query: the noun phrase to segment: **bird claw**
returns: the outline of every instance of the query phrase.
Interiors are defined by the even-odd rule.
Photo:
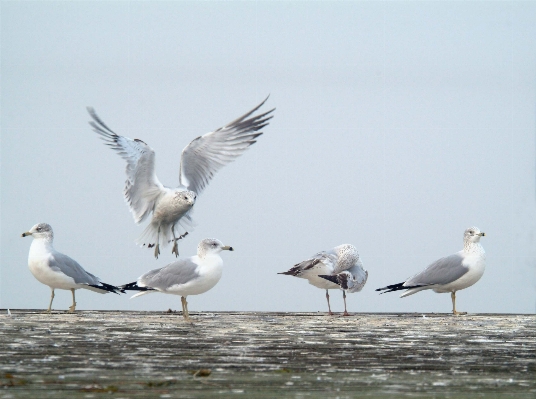
[[[177,241],[174,241],[174,244],[172,250],[172,254],[175,254],[176,257],[180,256],[179,255],[178,246]]]
[[[75,303],[69,307],[69,313],[74,313],[75,311],[76,303]]]

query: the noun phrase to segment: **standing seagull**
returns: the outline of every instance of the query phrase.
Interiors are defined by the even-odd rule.
[[[197,255],[189,258],[177,260],[161,268],[152,270],[139,277],[137,281],[121,286],[121,290],[129,290],[142,291],[130,297],[133,298],[146,294],[156,292],[160,292],[168,294],[181,295],[183,315],[186,320],[190,321],[186,298],[189,295],[197,295],[206,292],[214,287],[220,279],[222,274],[223,262],[219,254],[223,250],[233,251],[232,247],[223,245],[222,242],[216,239],[204,239],[198,244],[197,251]]]
[[[75,294],[76,289],[82,288],[104,294],[110,292],[119,293],[119,288],[102,282],[99,278],[86,271],[73,259],[57,251],[53,247],[53,231],[51,225],[44,223],[40,223],[33,226],[29,231],[22,234],[22,237],[32,236],[33,240],[30,249],[28,261],[28,265],[31,272],[38,281],[50,287],[52,291],[49,306],[47,312],[50,313],[53,300],[55,295],[53,290],[58,289],[71,290],[72,294],[73,304],[69,308],[69,312],[74,312],[76,307]]]
[[[454,254],[440,259],[429,265],[426,269],[403,282],[376,289],[376,291],[385,291],[383,293],[401,290],[407,290],[399,296],[405,297],[420,291],[430,289],[437,293],[445,293],[450,292],[451,296],[454,315],[465,314],[467,312],[458,312],[455,305],[456,297],[456,292],[471,286],[477,282],[483,275],[485,268],[485,252],[480,243],[480,238],[486,235],[476,227],[470,227],[464,231],[464,249]]]
[[[328,289],[342,289],[345,309],[343,316],[349,316],[346,307],[346,291],[352,293],[361,291],[368,278],[368,272],[364,269],[357,250],[352,244],[344,244],[327,251],[321,251],[309,259],[297,264],[286,272],[278,273],[307,279],[314,286],[326,290],[326,297],[328,304],[329,315],[332,315],[329,299]]]
[[[267,101],[267,97],[263,102],[247,113],[221,128],[198,137],[183,149],[180,163],[179,186],[173,189],[162,185],[155,174],[155,151],[141,140],[117,135],[100,119],[92,108],[87,109],[94,121],[89,122],[95,132],[99,134],[106,144],[119,153],[127,162],[126,172],[127,178],[123,194],[136,223],[140,223],[153,213],[151,221],[137,241],[138,245],[153,247],[156,259],[160,253],[160,245],[166,246],[172,239],[173,243],[172,254],[179,255],[177,241],[185,236],[192,227],[190,211],[195,204],[196,198],[202,191],[216,172],[239,156],[256,142],[256,138],[262,134],[259,130],[266,126],[273,115],[268,116],[274,109],[247,119]]]

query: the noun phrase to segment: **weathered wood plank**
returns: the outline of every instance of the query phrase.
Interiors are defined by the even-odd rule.
[[[116,398],[167,397],[189,397],[242,394],[258,397],[309,395],[315,397],[353,397],[359,394],[378,397],[399,394],[414,396],[464,396],[469,393],[533,398],[536,394],[536,315],[472,315],[457,317],[435,314],[361,314],[348,317],[329,317],[321,313],[193,313],[194,324],[185,323],[179,313],[82,311],[75,314],[56,312],[50,315],[38,311],[14,310],[10,318],[5,310],[0,317],[0,386],[0,397],[59,397],[80,398],[112,392]],[[210,377],[192,375],[200,369],[210,369]]]

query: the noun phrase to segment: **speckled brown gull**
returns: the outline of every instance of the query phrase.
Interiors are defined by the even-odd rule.
[[[314,286],[326,290],[326,296],[329,314],[332,315],[329,299],[328,289],[343,289],[344,308],[344,316],[349,316],[346,306],[346,292],[353,293],[361,291],[365,284],[368,278],[368,272],[364,269],[356,247],[350,244],[343,244],[326,251],[321,251],[310,258],[297,264],[286,272],[278,273],[306,279]]]

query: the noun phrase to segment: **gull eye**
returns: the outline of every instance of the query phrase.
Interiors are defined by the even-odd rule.
[[[35,230],[40,231],[43,229],[41,227],[36,227],[38,228]]]

